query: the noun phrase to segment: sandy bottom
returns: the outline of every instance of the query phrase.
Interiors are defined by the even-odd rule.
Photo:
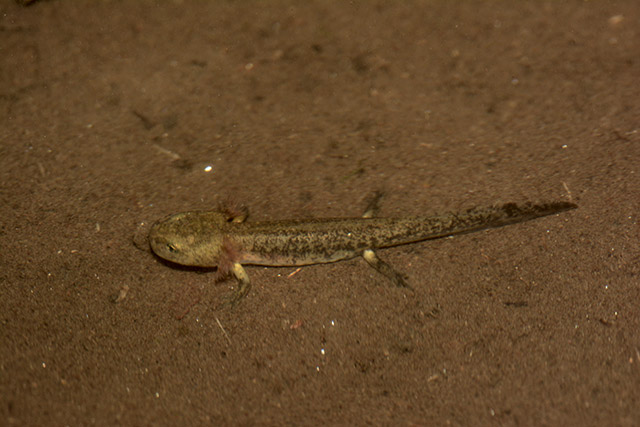
[[[3,0],[0,15],[0,425],[195,425],[199,424],[288,425],[339,424],[434,425],[640,425],[640,26],[640,7],[636,0],[599,2],[345,1],[290,2],[116,1],[38,1],[27,7]],[[236,284],[214,281],[215,272],[171,266],[151,254],[145,238],[151,223],[173,212],[214,208],[224,201],[249,206],[252,221],[291,218],[359,216],[375,191],[383,191],[380,216],[423,215],[497,203],[556,200],[577,202],[578,210],[504,228],[379,251],[379,255],[406,275],[413,290],[395,288],[361,259],[301,268],[247,267],[254,289],[233,311],[214,308]]]

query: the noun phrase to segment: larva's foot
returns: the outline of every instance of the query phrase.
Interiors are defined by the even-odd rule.
[[[411,288],[406,281],[404,276],[378,257],[372,249],[368,249],[363,252],[363,257],[367,262],[371,266],[386,277],[391,280],[393,284],[399,287]]]
[[[243,268],[240,263],[235,263],[231,269],[232,274],[234,275],[237,280],[238,284],[238,289],[234,292],[223,299],[223,302],[216,308],[232,308],[236,306],[241,300],[247,296],[251,288],[250,280],[248,276]]]
[[[216,308],[216,310],[227,309],[233,309],[245,298],[249,291],[243,292],[239,290],[232,292],[224,297],[223,297],[222,301]]]

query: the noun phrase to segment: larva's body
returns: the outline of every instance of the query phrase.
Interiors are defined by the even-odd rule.
[[[292,220],[253,223],[240,220],[221,211],[195,211],[176,214],[168,217],[153,226],[149,238],[152,250],[160,257],[178,264],[205,267],[216,267],[224,273],[231,271],[241,282],[239,298],[248,292],[249,279],[241,264],[273,266],[295,266],[334,262],[362,255],[374,267],[400,285],[406,285],[401,277],[375,255],[372,249],[388,247],[508,225],[529,220],[575,208],[575,204],[564,202],[516,205],[511,203],[500,206],[472,209],[456,214],[450,213],[425,217],[389,218],[347,218]]]

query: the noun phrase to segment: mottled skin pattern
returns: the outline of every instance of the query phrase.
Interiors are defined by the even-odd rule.
[[[270,222],[244,223],[245,218],[221,211],[194,211],[172,215],[154,225],[149,236],[150,244],[154,253],[160,257],[178,264],[205,267],[217,267],[222,276],[231,272],[240,282],[238,294],[232,299],[234,303],[249,292],[249,279],[241,264],[273,266],[294,266],[333,262],[363,255],[366,261],[398,285],[407,286],[402,277],[375,255],[372,249],[389,247],[513,224],[576,208],[574,204],[566,202],[518,205],[511,203],[498,206],[471,209],[456,214],[450,213],[425,217],[389,218],[342,218],[274,221]]]

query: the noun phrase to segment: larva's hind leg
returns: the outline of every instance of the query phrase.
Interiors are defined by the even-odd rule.
[[[411,288],[406,282],[402,274],[398,272],[394,269],[388,264],[379,258],[374,251],[370,249],[366,249],[363,254],[363,258],[367,261],[367,263],[379,272],[391,280],[396,286],[400,287],[404,287]]]
[[[233,307],[237,305],[243,298],[247,296],[251,288],[251,283],[248,275],[240,263],[234,263],[231,268],[231,272],[236,279],[238,283],[238,289],[230,295],[225,298],[223,302],[218,308]]]
[[[363,253],[363,257],[369,265],[388,278],[397,286],[410,288],[402,274],[393,269],[392,267],[377,256],[373,249],[366,249]],[[375,216],[379,210],[379,202],[383,194],[382,192],[376,190],[362,217],[365,218],[371,218]]]
[[[365,211],[362,216],[362,218],[371,218],[378,214],[379,208],[379,202],[383,194],[381,191],[376,191],[373,196],[372,200],[369,203]]]

